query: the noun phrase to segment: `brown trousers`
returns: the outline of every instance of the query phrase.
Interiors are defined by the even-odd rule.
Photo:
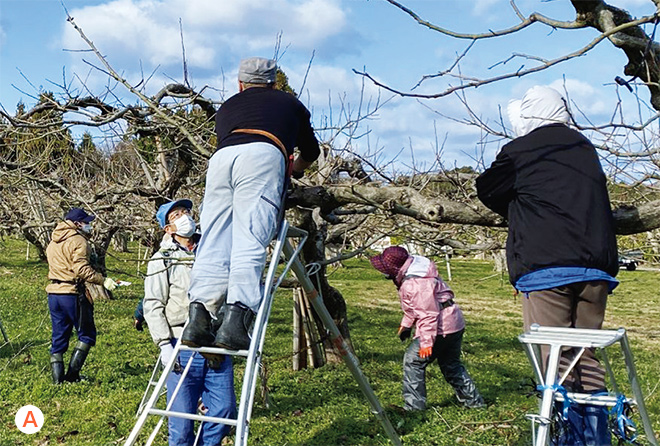
[[[575,283],[551,289],[531,292],[522,294],[522,303],[524,327],[525,331],[529,330],[531,324],[536,323],[542,326],[548,326],[572,328],[601,329],[603,323],[608,291],[608,283],[604,281],[592,281]],[[594,349],[587,349],[583,354],[580,360],[564,383],[564,387],[572,391],[589,393],[605,389],[604,370],[594,353]],[[580,349],[576,348],[566,348],[562,353],[558,372],[562,375]],[[549,348],[545,345],[542,349],[545,369]]]

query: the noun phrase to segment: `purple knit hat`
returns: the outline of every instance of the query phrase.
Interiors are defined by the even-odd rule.
[[[409,257],[409,253],[405,248],[398,246],[393,246],[385,249],[382,254],[374,256],[370,260],[371,264],[380,272],[389,276],[396,276],[401,268]]]

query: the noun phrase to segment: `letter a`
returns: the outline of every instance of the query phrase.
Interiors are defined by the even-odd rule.
[[[38,425],[36,420],[34,416],[32,411],[28,411],[23,427],[26,427],[27,423],[34,424],[35,427],[38,428]]]

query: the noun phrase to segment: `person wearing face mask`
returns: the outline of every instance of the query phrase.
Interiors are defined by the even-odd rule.
[[[50,360],[53,383],[58,384],[64,381],[74,382],[80,379],[80,371],[91,347],[95,345],[97,335],[93,312],[93,303],[85,294],[85,283],[101,284],[111,291],[116,287],[115,281],[104,276],[90,265],[90,250],[89,236],[91,232],[91,222],[96,218],[80,208],[72,208],[65,216],[63,221],[58,224],[52,234],[50,242],[46,250],[49,267],[48,278],[50,282],[47,286],[48,304],[52,325],[52,339],[50,351]],[[77,331],[78,342],[71,356],[68,370],[65,375],[63,355],[68,349],[70,336],[74,327]]]
[[[188,315],[189,300],[187,294],[190,281],[190,274],[195,257],[195,251],[200,235],[196,231],[196,225],[190,214],[193,204],[190,200],[183,199],[166,203],[160,206],[156,215],[159,225],[165,232],[159,251],[154,254],[149,262],[145,279],[145,296],[143,302],[144,317],[154,342],[160,349],[160,357],[163,365],[169,363],[174,352],[174,347],[181,334]],[[233,368],[230,356],[208,360],[199,354],[194,354],[192,365],[170,409],[175,412],[196,413],[200,399],[208,410],[207,415],[215,417],[230,418],[235,417],[236,403],[233,382]],[[194,421],[177,417],[169,417],[169,445],[184,445],[193,444],[195,440]],[[204,422],[197,445],[218,445],[229,432],[230,426]],[[179,355],[173,372],[167,378],[167,399],[168,403],[179,382],[182,368],[188,361],[192,353],[184,350]]]

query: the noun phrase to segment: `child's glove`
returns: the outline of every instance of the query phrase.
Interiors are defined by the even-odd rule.
[[[427,358],[430,356],[431,356],[433,348],[432,346],[428,347],[420,347],[419,352],[419,357],[423,359]]]
[[[402,342],[406,342],[404,341],[411,337],[412,328],[410,327],[406,327],[400,326],[397,333],[401,341]]]

